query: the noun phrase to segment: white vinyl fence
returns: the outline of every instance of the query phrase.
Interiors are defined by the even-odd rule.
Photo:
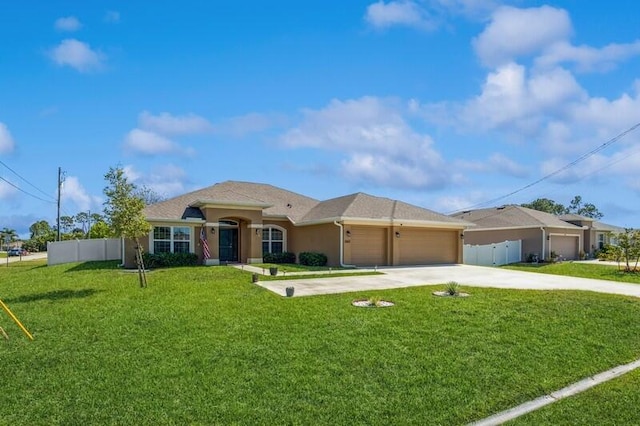
[[[496,243],[485,245],[471,245],[465,244],[463,250],[463,264],[486,266],[496,266],[520,262],[522,261],[522,240],[516,241],[507,241],[500,243]]]
[[[121,239],[111,238],[113,239],[98,239],[74,240],[55,242],[51,242],[47,244],[48,257],[48,265],[52,265],[75,262],[102,260],[117,260],[121,259]]]

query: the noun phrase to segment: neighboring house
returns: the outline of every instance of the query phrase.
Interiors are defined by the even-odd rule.
[[[575,214],[560,215],[560,219],[572,224],[585,228],[582,251],[593,256],[597,250],[601,250],[604,246],[617,244],[616,235],[625,232],[624,228],[619,227],[601,222],[594,219]]]
[[[141,241],[144,250],[152,253],[167,252],[193,252],[209,266],[233,262],[248,263],[261,263],[264,253],[292,252],[297,255],[306,251],[323,252],[328,258],[328,264],[332,266],[346,265],[367,266],[462,263],[462,232],[470,223],[399,201],[359,193],[322,201],[269,185],[256,183],[227,181],[145,207],[145,214],[154,230]],[[123,261],[130,267],[135,265],[133,242],[127,242]],[[205,237],[210,254],[209,258],[204,258],[200,235]]]
[[[451,216],[476,224],[475,227],[465,230],[464,235],[464,244],[481,245],[508,241],[522,240],[522,259],[526,260],[529,255],[536,255],[540,260],[550,258],[552,252],[565,259],[578,259],[583,245],[584,232],[583,228],[564,221],[557,216],[547,213],[515,205],[506,205],[506,206],[466,211],[457,213]]]

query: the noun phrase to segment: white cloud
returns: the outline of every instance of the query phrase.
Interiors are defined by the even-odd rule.
[[[139,129],[133,129],[125,136],[125,148],[133,152],[151,156],[164,154],[175,153],[181,151],[181,148],[175,143],[169,139],[152,132]]]
[[[186,172],[181,168],[172,164],[167,164],[154,167],[149,173],[144,173],[137,170],[131,165],[127,165],[123,167],[124,174],[131,182],[139,186],[145,186],[151,189],[158,194],[164,197],[172,197],[184,193],[188,182],[188,177]]]
[[[568,39],[572,32],[572,25],[568,14],[565,10],[546,6],[535,8],[521,9],[508,6],[503,6],[495,11],[488,26],[473,42],[475,50],[483,64],[493,67],[500,66],[526,55],[537,54],[551,44]]]
[[[59,31],[63,31],[72,32],[79,30],[82,26],[81,22],[77,18],[73,16],[69,16],[67,17],[62,17],[57,19],[54,24],[54,28]]]
[[[528,167],[518,163],[501,153],[494,153],[487,159],[483,161],[477,160],[457,160],[454,166],[462,171],[486,173],[497,173],[513,177],[523,178],[529,175],[530,171]]]
[[[436,25],[429,15],[426,10],[415,2],[410,0],[393,0],[386,3],[382,0],[369,5],[366,10],[365,19],[369,24],[378,29],[382,29],[397,25],[429,30],[434,29]]]
[[[464,103],[458,114],[459,121],[469,130],[489,130],[500,129],[527,137],[536,134],[547,119],[557,117],[564,117],[568,114],[567,105],[586,101],[586,93],[569,72],[560,68],[528,75],[524,66],[509,62],[488,75],[480,95]]]
[[[86,43],[73,39],[65,39],[58,45],[49,51],[50,58],[59,66],[69,66],[81,72],[88,72],[98,70],[103,67],[106,57],[102,52],[94,50]]]
[[[104,21],[108,23],[119,23],[121,18],[119,12],[117,11],[107,11],[104,17]]]
[[[181,116],[174,115],[164,112],[158,115],[154,115],[144,110],[139,116],[139,128],[167,136],[171,135],[190,134],[200,134],[212,131],[212,126],[210,122],[204,118],[194,114],[189,114]]]
[[[63,183],[61,193],[61,198],[63,201],[70,200],[77,206],[78,210],[83,211],[89,210],[92,206],[98,205],[100,201],[100,197],[93,197],[88,194],[85,189],[80,183],[78,178],[73,176],[68,176]]]
[[[0,200],[8,198],[16,194],[17,193],[17,189],[8,183],[3,180],[0,180]]]
[[[391,187],[435,188],[445,186],[451,182],[453,178],[440,154],[434,149],[432,139],[427,135],[415,132],[402,116],[403,110],[396,102],[372,97],[364,97],[359,99],[343,101],[334,100],[325,108],[318,110],[303,110],[303,121],[296,127],[291,129],[281,136],[281,142],[290,148],[307,147],[341,152],[347,157],[342,163],[343,174],[352,180],[375,183]]]
[[[574,46],[567,42],[560,42],[553,44],[546,49],[543,54],[536,59],[536,65],[540,67],[550,67],[558,64],[565,63],[575,64],[578,71],[582,72],[601,71],[608,71],[616,68],[618,63],[633,57],[640,55],[640,39],[632,43],[620,44],[613,43],[601,48],[596,48],[589,46]]]
[[[4,123],[0,122],[0,153],[5,153],[13,151],[14,147],[15,147],[15,143],[10,132],[8,128]]]

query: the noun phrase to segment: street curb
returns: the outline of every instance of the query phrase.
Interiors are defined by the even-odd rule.
[[[476,422],[470,423],[469,426],[494,426],[499,425],[550,404],[564,398],[580,393],[597,385],[613,379],[632,371],[640,367],[640,359],[627,364],[618,366],[606,371],[587,378],[544,396],[527,402],[520,405],[498,413]]]

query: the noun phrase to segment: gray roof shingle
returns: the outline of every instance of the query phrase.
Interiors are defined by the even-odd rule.
[[[147,206],[144,212],[149,220],[177,220],[189,218],[204,219],[199,209],[193,206],[203,203],[253,204],[264,208],[263,213],[265,217],[286,217],[296,224],[314,223],[345,218],[357,219],[422,222],[436,224],[449,224],[456,227],[462,227],[472,225],[463,220],[437,213],[433,211],[399,201],[361,193],[357,193],[320,202],[318,200],[267,184],[233,181],[227,181]]]
[[[567,228],[581,228],[562,220],[557,216],[544,212],[515,205],[507,205],[507,206],[487,208],[456,213],[452,216],[477,224],[472,230],[503,228],[540,227]]]

